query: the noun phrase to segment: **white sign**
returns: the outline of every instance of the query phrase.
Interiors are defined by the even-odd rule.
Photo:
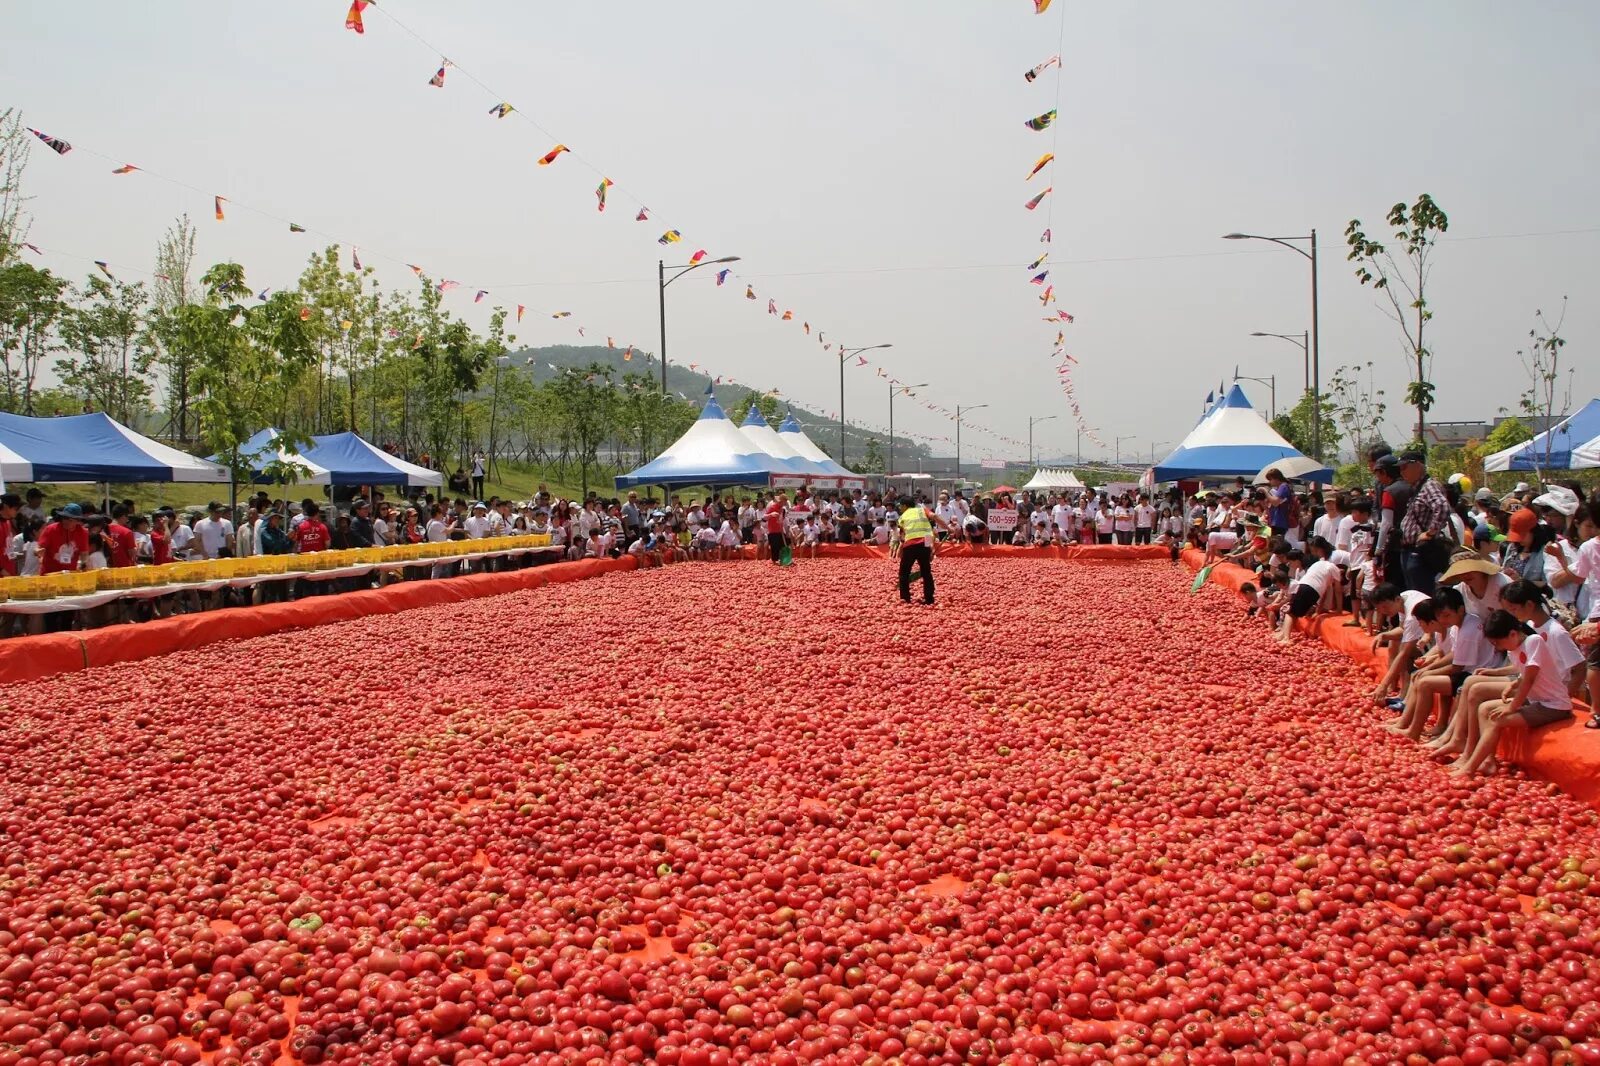
[[[1006,470],[1008,465],[1006,461],[994,459],[983,459],[980,464],[982,469]]]
[[[1014,508],[991,508],[987,514],[987,525],[990,530],[1004,532],[1015,531],[1018,520],[1018,511]]]

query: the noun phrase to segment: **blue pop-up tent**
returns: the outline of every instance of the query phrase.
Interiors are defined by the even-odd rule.
[[[655,484],[670,486],[714,485],[718,486],[767,485],[775,470],[776,458],[761,451],[758,446],[742,434],[713,397],[708,399],[698,419],[681,437],[650,462],[613,480],[618,489]]]
[[[1530,440],[1485,457],[1484,466],[1486,472],[1586,469],[1600,466],[1600,399],[1593,399],[1577,412]]]
[[[175,482],[228,484],[229,477],[227,469],[140,435],[102,412],[62,417],[34,417],[0,412],[0,481],[7,483],[30,482]]]
[[[1170,455],[1153,469],[1154,481],[1219,479],[1243,476],[1254,477],[1266,467],[1287,459],[1305,457],[1279,434],[1253,409],[1241,388],[1236,383]],[[1323,468],[1298,475],[1304,480],[1330,482],[1333,471]]]
[[[282,430],[269,426],[255,434],[240,446],[241,454],[251,458],[254,483],[270,484],[275,480],[266,474],[266,467],[279,460],[299,465],[307,471],[296,483],[315,485],[383,485],[438,486],[443,484],[443,474],[404,461],[383,451],[352,432],[310,437],[309,447],[297,451],[282,440]]]

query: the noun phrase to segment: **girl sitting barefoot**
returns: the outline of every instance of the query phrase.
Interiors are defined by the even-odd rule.
[[[1452,765],[1452,772],[1467,776],[1484,769],[1494,756],[1499,733],[1512,718],[1519,718],[1531,730],[1573,717],[1569,689],[1570,668],[1563,669],[1561,663],[1570,659],[1571,653],[1560,646],[1563,639],[1571,643],[1563,629],[1548,637],[1541,635],[1503,609],[1493,611],[1484,627],[1484,634],[1497,649],[1505,653],[1521,672],[1517,685],[1509,697],[1484,703],[1478,714],[1479,735],[1475,745]]]

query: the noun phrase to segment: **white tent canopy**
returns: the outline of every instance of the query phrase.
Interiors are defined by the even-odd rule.
[[[1223,479],[1238,476],[1251,477],[1268,465],[1301,455],[1252,408],[1240,387],[1236,383],[1169,456],[1154,468],[1153,476],[1156,481]],[[1322,469],[1302,476],[1305,480],[1328,482],[1332,480],[1332,470]]]
[[[1071,470],[1060,468],[1039,468],[1028,483],[1022,486],[1022,491],[1069,490],[1080,490],[1086,487]]]

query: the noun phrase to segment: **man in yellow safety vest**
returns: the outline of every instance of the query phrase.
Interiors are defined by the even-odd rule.
[[[901,601],[909,603],[913,563],[919,567],[923,590],[923,604],[932,606],[934,599],[934,582],[931,567],[935,536],[934,523],[947,528],[947,522],[907,496],[900,499],[901,511],[896,520],[902,534],[902,543],[899,559],[899,589]]]

